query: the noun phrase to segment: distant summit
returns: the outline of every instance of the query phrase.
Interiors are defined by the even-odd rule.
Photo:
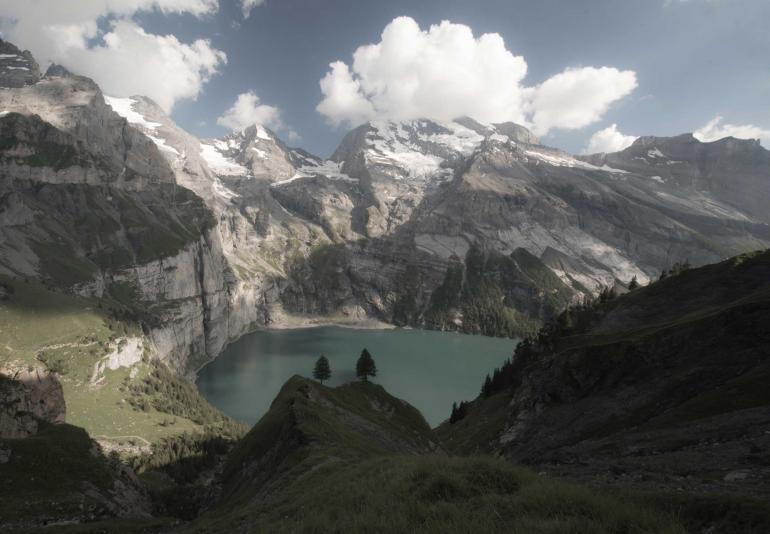
[[[9,42],[0,39],[0,87],[11,88],[18,88],[36,83],[40,78],[40,68],[30,52],[26,50],[22,51],[14,45]]]

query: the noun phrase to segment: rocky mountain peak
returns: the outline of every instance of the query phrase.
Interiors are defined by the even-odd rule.
[[[373,121],[358,127],[346,135],[331,158],[334,162],[345,163],[346,173],[355,174],[359,158],[364,157],[369,165],[378,167],[384,175],[390,175],[396,179],[423,179],[446,174],[442,169],[451,169],[480,149],[486,140],[531,144],[539,144],[539,139],[523,126],[511,122],[484,124],[468,117],[461,117],[452,121],[438,121],[424,118],[404,121]]]
[[[0,87],[11,88],[18,88],[36,83],[40,78],[40,71],[39,66],[32,55],[27,49],[23,51],[11,43],[6,41],[0,40]]]
[[[510,122],[501,123],[493,124],[497,134],[508,136],[513,141],[529,144],[534,144],[536,145],[541,144],[540,139],[536,136],[527,128],[516,123]]]
[[[48,68],[45,73],[45,78],[66,77],[70,77],[75,75],[70,71],[64,67],[58,64],[52,63]]]

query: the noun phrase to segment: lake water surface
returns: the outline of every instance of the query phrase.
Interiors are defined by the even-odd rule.
[[[355,379],[355,362],[365,346],[375,359],[379,374],[373,381],[382,385],[392,394],[409,402],[421,411],[432,427],[448,418],[453,401],[468,400],[476,397],[485,376],[512,354],[516,340],[418,330],[395,329],[389,330],[367,330],[336,327],[320,327],[305,329],[262,331],[248,334],[232,344],[215,360],[200,371],[197,382],[200,391],[209,402],[233,418],[252,424],[258,421],[267,410],[283,384],[294,374],[310,377],[316,359],[323,353],[330,361],[333,376],[327,385],[338,385]]]

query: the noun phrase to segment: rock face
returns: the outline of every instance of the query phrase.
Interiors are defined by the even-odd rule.
[[[0,275],[38,277],[64,289],[107,300],[112,311],[140,323],[147,339],[146,350],[189,372],[217,354],[225,344],[257,326],[300,322],[315,314],[350,321],[369,317],[400,324],[516,336],[531,331],[571,301],[634,278],[643,283],[678,260],[702,265],[747,250],[770,246],[770,225],[763,208],[770,193],[769,153],[755,144],[729,140],[705,144],[691,138],[643,139],[622,153],[580,159],[543,145],[524,127],[510,123],[484,125],[465,117],[444,123],[426,120],[367,123],[349,133],[329,161],[285,145],[270,131],[257,125],[216,140],[200,140],[181,129],[147,97],[104,98],[96,84],[54,65],[40,78],[30,58],[4,42],[7,52],[23,59],[34,76],[0,92]]]
[[[43,369],[37,368],[30,370],[25,368],[12,371],[7,369],[0,369],[0,438],[9,439],[26,437],[37,433],[40,422],[55,423],[63,423],[65,419],[66,407],[62,387],[56,376]]]
[[[770,399],[764,385],[770,373],[770,304],[767,291],[770,272],[770,252],[741,256],[722,263],[685,271],[602,304],[564,314],[550,330],[543,330],[536,343],[518,348],[511,364],[501,373],[489,394],[471,403],[465,416],[439,430],[447,447],[464,452],[479,450],[499,453],[516,462],[530,463],[555,473],[598,480],[700,491],[724,490],[767,497],[770,474],[764,453],[770,445]]]
[[[689,134],[669,138],[653,137],[640,137],[628,148],[618,153],[587,156],[586,160],[599,165],[610,165],[648,178],[662,185],[664,191],[673,190],[687,193],[691,199],[706,208],[715,198],[721,202],[721,206],[715,205],[710,206],[712,213],[721,209],[727,218],[740,219],[740,211],[750,220],[770,222],[770,213],[767,209],[770,193],[767,170],[770,165],[770,152],[761,147],[758,140],[741,140],[730,137],[708,143],[702,143]]]
[[[36,83],[40,77],[40,72],[39,67],[29,51],[22,51],[12,44],[0,39],[0,87],[9,88],[18,88]]]

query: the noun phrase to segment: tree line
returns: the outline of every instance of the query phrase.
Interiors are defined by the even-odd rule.
[[[480,397],[485,398],[519,385],[522,370],[527,364],[540,355],[555,351],[561,338],[586,333],[606,309],[606,305],[619,296],[613,287],[603,287],[596,297],[586,297],[576,304],[569,306],[555,318],[545,323],[535,335],[525,336],[516,346],[512,357],[506,360],[500,368],[495,368],[491,374],[487,374],[481,388]],[[667,278],[681,275],[692,268],[688,260],[672,264],[671,269],[663,269],[657,281],[661,281]],[[453,402],[449,422],[454,423],[461,420],[467,415],[470,402],[463,401],[458,404]],[[643,287],[634,275],[627,285],[628,292],[633,292]],[[650,285],[654,284],[656,280],[650,280]]]

